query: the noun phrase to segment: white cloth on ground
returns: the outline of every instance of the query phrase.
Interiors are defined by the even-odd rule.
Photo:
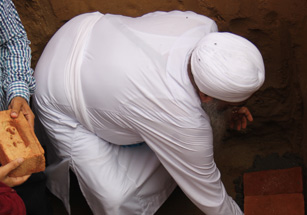
[[[49,177],[48,185],[52,192],[56,194],[68,205],[68,169],[71,168],[77,175],[81,188],[95,214],[126,214],[150,214],[154,213],[170,193],[174,186],[168,172],[172,176],[188,197],[203,211],[208,215],[237,215],[242,213],[236,203],[227,195],[213,158],[212,131],[208,117],[201,107],[200,102],[188,77],[187,66],[190,54],[196,44],[204,35],[217,30],[216,24],[209,18],[190,12],[172,11],[174,12],[155,12],[136,18],[107,14],[95,20],[98,13],[84,14],[71,20],[58,31],[48,44],[37,65],[35,76],[38,84],[34,100],[38,116],[44,125],[51,139],[53,152],[48,152],[48,161],[52,163],[47,169]],[[110,186],[131,189],[131,197],[137,195],[123,177],[113,181],[111,174],[115,165],[114,174],[123,171],[116,162],[108,162],[110,157],[122,157],[118,152],[124,148],[117,145],[135,144],[144,140],[154,153],[149,156],[152,161],[144,163],[144,166],[132,165],[123,174],[131,174],[135,180],[141,177],[143,182],[137,190],[148,195],[142,195],[143,203],[129,202],[129,198],[123,199],[125,208],[113,208],[117,206],[105,196],[106,188]],[[143,152],[135,147],[130,149],[125,159],[135,162]],[[90,16],[96,21],[92,28],[84,31],[83,25]],[[76,36],[83,32],[87,32],[80,42],[74,43]],[[90,153],[82,150],[92,143],[94,150]],[[97,159],[92,159],[91,153],[95,154],[107,154]],[[111,181],[107,186],[96,180]],[[141,168],[148,168],[147,173],[152,172],[149,177]],[[155,191],[146,187],[152,188],[163,182]],[[71,95],[75,96],[76,107],[72,101]],[[77,55],[71,60],[75,50],[78,50]],[[163,165],[157,165],[156,156]],[[161,190],[165,190],[161,197]]]

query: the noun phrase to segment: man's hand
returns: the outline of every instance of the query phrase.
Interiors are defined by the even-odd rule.
[[[0,167],[0,181],[10,187],[13,187],[21,184],[25,182],[30,176],[30,175],[19,177],[12,177],[8,176],[9,173],[16,168],[21,165],[21,164],[24,160],[23,158],[19,158],[5,165]]]
[[[17,118],[20,112],[21,110],[27,120],[31,128],[34,130],[34,119],[35,117],[28,103],[24,98],[20,97],[14,97],[11,101],[9,107],[9,109],[13,109],[11,111],[11,117],[13,118]]]
[[[232,109],[232,114],[230,123],[230,127],[233,128],[237,129],[238,131],[247,127],[247,121],[253,122],[253,118],[250,112],[247,107],[237,107]]]

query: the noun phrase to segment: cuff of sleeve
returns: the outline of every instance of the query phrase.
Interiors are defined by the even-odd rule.
[[[7,93],[7,104],[10,104],[11,100],[15,97],[21,97],[25,99],[29,103],[30,94],[29,90],[28,85],[21,81],[17,81],[12,83],[11,83],[8,88]]]

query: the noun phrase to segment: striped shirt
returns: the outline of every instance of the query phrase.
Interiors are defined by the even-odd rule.
[[[29,102],[30,96],[34,93],[35,87],[35,80],[32,75],[33,71],[31,68],[31,50],[29,46],[30,42],[27,37],[26,33],[12,0],[0,0],[0,110],[7,109],[8,105],[12,99],[17,96],[23,97]]]

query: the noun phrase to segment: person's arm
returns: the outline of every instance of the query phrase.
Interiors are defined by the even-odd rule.
[[[19,177],[10,177],[8,174],[13,170],[20,166],[21,164],[24,160],[23,158],[19,158],[5,165],[0,167],[0,181],[10,187],[13,187],[21,184],[25,182],[30,176],[30,175]]]
[[[220,173],[214,161],[213,146],[213,139],[211,127],[209,122],[205,120],[200,120],[190,124],[175,125],[167,122],[156,122],[151,120],[143,119],[139,121],[136,119],[131,119],[134,126],[144,139],[147,144],[155,153],[162,164],[174,179],[186,195],[196,206],[206,214],[211,215],[244,215],[235,202],[227,193],[222,182]]]
[[[35,80],[33,76],[33,71],[31,68],[31,50],[29,46],[30,43],[28,39],[25,31],[14,5],[11,1],[6,1],[0,0],[0,7],[1,12],[0,19],[0,37],[2,64],[3,70],[2,72],[3,88],[6,93],[7,106],[12,109],[12,117],[17,117],[21,110],[25,113],[32,113],[26,116],[31,126],[33,126],[34,116],[29,106],[29,98],[34,93],[35,87]],[[17,101],[12,102],[14,98],[18,98]]]

